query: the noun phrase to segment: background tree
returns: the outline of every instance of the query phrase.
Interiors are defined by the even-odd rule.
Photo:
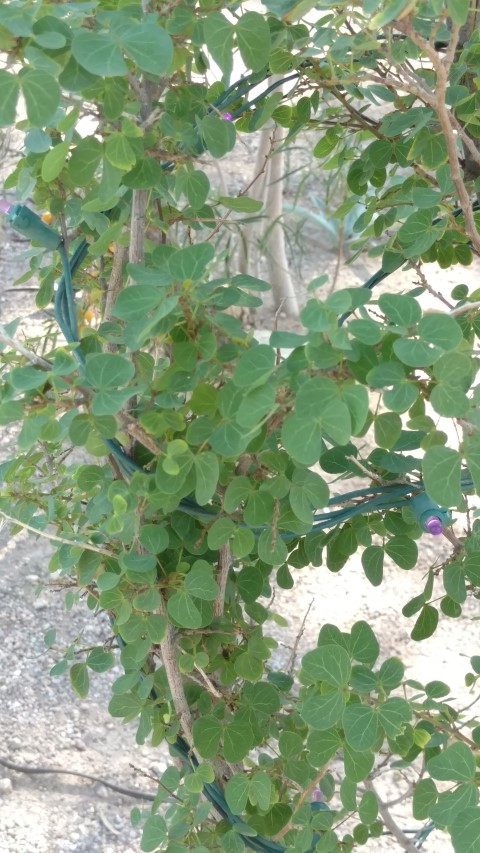
[[[270,666],[274,644],[265,627],[273,582],[290,589],[296,567],[322,564],[337,572],[359,547],[367,580],[380,584],[385,551],[404,570],[416,565],[421,536],[444,531],[454,544],[447,561],[430,569],[423,592],[403,610],[417,616],[412,638],[430,637],[440,616],[459,616],[466,597],[479,595],[480,547],[478,522],[467,519],[467,534],[458,538],[450,533],[447,509],[467,510],[466,496],[480,489],[480,443],[476,373],[479,296],[461,283],[439,301],[440,313],[424,313],[418,300],[427,286],[422,264],[468,265],[480,250],[475,199],[478,188],[478,30],[465,0],[339,4],[333,11],[309,4],[269,3],[266,14],[220,3],[19,2],[0,6],[0,123],[23,131],[25,152],[5,184],[7,220],[38,247],[30,266],[39,278],[38,307],[53,305],[58,328],[49,328],[40,354],[32,342],[17,340],[15,324],[2,329],[1,422],[20,422],[17,456],[1,466],[0,512],[13,526],[50,538],[57,549],[49,567],[74,597],[110,615],[104,646],[83,653],[70,646],[64,661],[79,697],[88,694],[89,672],[109,669],[117,653],[125,673],[116,680],[109,708],[113,717],[138,720],[138,741],[168,742],[182,764],[164,772],[149,816],[138,813],[144,851],[347,851],[389,831],[404,850],[417,851],[433,826],[449,831],[455,853],[477,850],[480,843],[477,762],[480,727],[471,712],[453,708],[447,684],[406,682],[402,662],[394,657],[377,666],[379,644],[367,622],[358,621],[346,633],[322,621],[317,648],[307,652],[294,676]],[[256,344],[227,308],[258,306],[268,285],[256,276],[225,274],[217,263],[224,235],[264,209],[255,186],[265,173],[277,182],[275,144],[271,144],[256,174],[236,196],[224,196],[204,164],[205,152],[217,160],[233,150],[237,136],[277,126],[283,151],[307,132],[321,169],[346,169],[349,196],[334,213],[339,221],[359,205],[356,248],[381,258],[381,271],[362,288],[346,288],[323,299],[310,297],[301,311],[302,333],[274,332],[268,344]],[[413,783],[413,816],[426,825],[412,837],[393,821],[371,778],[393,762],[409,769]],[[374,290],[390,272],[404,265],[406,293]],[[436,417],[452,418],[463,437],[455,447],[437,426]],[[326,481],[338,475],[363,479],[339,497]],[[78,333],[79,317],[93,306],[98,320]],[[49,226],[23,205],[29,201],[52,216]],[[232,83],[233,57],[240,57],[246,73]],[[476,684],[480,662],[475,656],[467,683]],[[411,268],[420,276],[420,286],[410,288]],[[89,460],[79,462],[72,449],[82,447]],[[278,197],[269,209],[277,225]],[[283,360],[276,347],[293,348]]]

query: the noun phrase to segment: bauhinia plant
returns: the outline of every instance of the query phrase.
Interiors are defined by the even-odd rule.
[[[222,2],[53,2],[11,0],[0,5],[0,124],[20,130],[25,150],[4,186],[6,219],[32,241],[31,273],[38,277],[37,307],[56,311],[41,343],[17,338],[15,323],[1,326],[0,423],[19,423],[16,454],[1,465],[0,513],[15,533],[24,528],[51,540],[55,550],[48,569],[66,589],[68,607],[82,598],[92,612],[105,611],[105,644],[82,655],[73,645],[53,671],[67,671],[80,698],[89,692],[89,673],[106,671],[118,658],[125,672],[113,684],[111,716],[138,722],[137,741],[170,745],[179,762],[163,773],[151,811],[131,815],[142,827],[141,850],[291,853],[348,851],[388,832],[403,850],[416,851],[434,827],[449,831],[455,853],[480,850],[477,764],[480,724],[473,712],[453,706],[446,683],[406,681],[400,658],[379,661],[379,644],[369,624],[360,620],[342,633],[318,606],[319,640],[293,673],[279,671],[269,630],[273,584],[295,592],[295,569],[310,564],[338,572],[359,548],[367,584],[380,585],[385,552],[403,571],[414,568],[426,536],[446,532],[445,561],[430,568],[422,594],[403,604],[416,641],[432,635],[440,618],[456,617],[480,588],[480,529],[469,513],[453,535],[448,511],[466,513],[470,497],[480,490],[480,426],[477,366],[480,294],[462,284],[462,271],[480,252],[476,197],[480,181],[479,36],[475,10],[464,0],[396,0],[327,4],[269,0],[263,13]],[[279,149],[288,150],[302,132],[322,170],[345,170],[350,195],[332,215],[340,221],[360,205],[354,249],[377,256],[380,270],[364,288],[346,288],[323,298],[315,280],[301,313],[302,332],[272,332],[269,344],[257,344],[229,308],[259,306],[269,283],[244,273],[226,274],[221,254],[233,249],[230,239],[265,214],[255,187]],[[207,163],[233,152],[237,138],[259,132],[271,137],[256,175],[235,196],[224,195]],[[402,767],[412,783],[405,796],[419,830],[397,825],[378,793],[378,777],[393,766]],[[424,313],[418,299],[428,289],[429,262],[450,269],[458,284],[439,295],[438,313]],[[338,497],[330,477],[357,478],[353,490]],[[389,293],[388,273],[403,267],[403,292]],[[451,419],[461,438],[453,444],[437,418]],[[467,684],[475,687],[480,669],[474,648]]]

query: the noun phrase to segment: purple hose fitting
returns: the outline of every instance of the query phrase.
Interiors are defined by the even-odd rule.
[[[7,216],[11,208],[11,204],[5,199],[0,199],[0,213],[2,213]]]
[[[441,521],[438,517],[434,516],[430,516],[425,523],[425,528],[431,535],[435,536],[440,535],[443,531],[443,526]]]

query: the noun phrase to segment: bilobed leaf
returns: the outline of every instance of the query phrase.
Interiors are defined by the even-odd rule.
[[[316,681],[324,681],[333,686],[340,687],[344,687],[348,682],[351,671],[351,664],[350,657],[344,649],[336,645],[324,645],[307,653],[302,659],[302,668],[307,675],[312,679]]]
[[[360,752],[367,750],[372,750],[375,745],[377,738],[378,723],[377,716],[373,708],[367,705],[359,704],[348,704],[343,715],[342,724],[348,745],[353,749]]]
[[[412,717],[412,712],[410,704],[405,700],[399,697],[393,697],[388,699],[378,707],[378,713],[379,721],[385,731],[387,737],[395,738],[402,734],[406,724],[409,723]]]
[[[76,694],[80,699],[84,699],[88,695],[89,687],[89,682],[88,669],[86,663],[74,663],[70,669],[69,673],[71,685]]]
[[[140,848],[144,853],[150,853],[159,849],[167,837],[167,827],[164,818],[158,814],[147,816],[143,829]]]
[[[52,120],[60,102],[60,88],[54,77],[43,71],[27,68],[19,74],[19,80],[26,106],[27,116],[31,124],[36,127],[44,127]]]
[[[222,727],[218,719],[210,714],[196,719],[193,724],[193,739],[195,747],[203,758],[212,758],[216,756],[222,733]]]
[[[432,779],[425,778],[419,781],[415,786],[413,794],[413,815],[416,820],[425,820],[429,815],[431,806],[436,802],[438,795],[437,789]]]
[[[262,209],[263,205],[262,201],[250,198],[246,196],[230,197],[223,196],[219,198],[219,203],[231,210],[242,213],[257,213]]]
[[[251,11],[242,14],[235,28],[237,42],[241,56],[246,66],[253,71],[258,71],[264,68],[268,63],[268,57],[270,50],[271,43],[270,30],[265,17],[256,12]]]
[[[168,264],[169,270],[173,278],[181,281],[190,279],[194,281],[201,279],[205,272],[208,265],[213,259],[215,254],[215,250],[213,245],[209,243],[201,243],[177,250],[170,256]]]
[[[367,825],[371,824],[376,820],[378,813],[378,803],[376,795],[373,791],[365,791],[361,799],[358,809],[359,816],[362,822]]]
[[[450,828],[451,838],[455,853],[477,853],[480,847],[480,808],[476,807],[470,807],[461,811],[455,818]]]
[[[466,599],[467,594],[465,580],[465,573],[461,565],[453,563],[446,566],[443,571],[443,582],[446,593],[450,598],[458,604],[462,604]]]
[[[258,552],[260,559],[268,565],[276,566],[280,566],[286,561],[288,554],[287,546],[278,533],[269,528],[261,533],[258,542]]]
[[[342,718],[346,702],[343,692],[335,690],[324,695],[315,695],[308,698],[303,704],[301,708],[300,713],[305,722],[314,729],[320,731],[324,731],[329,729],[338,724]]]
[[[246,351],[240,358],[235,368],[233,376],[233,381],[236,387],[252,389],[257,385],[262,385],[267,382],[275,368],[275,352],[271,346],[264,344],[259,344]]]
[[[225,800],[232,813],[237,815],[242,813],[245,809],[248,799],[250,782],[247,776],[243,774],[237,774],[227,781],[225,788]]]
[[[69,174],[77,186],[87,186],[93,178],[102,156],[102,145],[96,138],[85,138],[78,143],[71,155],[68,166]]]
[[[199,628],[202,623],[202,617],[200,612],[190,595],[185,592],[181,591],[176,593],[168,600],[167,607],[168,612],[177,625],[187,628]]]
[[[418,323],[422,314],[421,309],[416,299],[408,295],[396,294],[388,294],[382,294],[379,298],[379,305],[380,309],[386,316],[390,322],[396,325],[409,327]]]
[[[384,550],[379,546],[372,545],[367,547],[363,553],[361,559],[363,568],[368,581],[374,586],[378,586],[382,583],[383,577],[383,570]]]
[[[118,295],[112,310],[112,314],[120,319],[132,321],[144,319],[160,304],[163,298],[163,293],[157,288],[150,285],[141,285],[131,285],[120,292]]]
[[[129,171],[135,165],[136,159],[136,155],[130,143],[125,135],[119,132],[114,132],[107,139],[105,150],[105,156],[109,163],[116,168],[125,171]]]
[[[185,169],[177,174],[176,185],[177,190],[185,195],[193,211],[196,211],[203,207],[208,196],[210,185],[207,175],[202,170],[194,170],[190,171]]]
[[[146,16],[144,20],[136,26],[132,27],[131,31],[122,38],[123,46],[126,52],[134,61],[140,70],[156,75],[162,75],[169,70],[173,57],[173,44],[169,35],[159,26],[156,14]]]
[[[377,659],[380,651],[379,645],[374,633],[369,624],[362,620],[355,623],[352,628],[351,633],[350,653],[352,658],[368,666],[372,666]]]
[[[458,322],[452,317],[447,314],[438,313],[434,314],[425,315],[420,321],[418,325],[418,334],[423,340],[440,347],[446,351],[452,350],[459,344],[463,337],[461,328]]]
[[[86,361],[85,374],[88,381],[91,386],[102,390],[115,388],[126,385],[132,378],[135,372],[135,368],[132,362],[125,357],[114,353],[97,353],[87,356]]]
[[[213,568],[204,560],[197,560],[185,577],[184,588],[193,597],[209,601],[214,600],[219,593],[219,588],[213,577]]]
[[[231,121],[212,115],[207,115],[200,121],[200,130],[205,146],[214,158],[220,158],[232,150],[235,144],[236,138],[236,133],[235,126]]]
[[[272,783],[266,772],[258,771],[253,774],[250,783],[249,798],[252,805],[257,805],[262,811],[266,811],[269,807],[271,801]]]
[[[473,781],[476,770],[476,765],[475,758],[471,750],[465,743],[457,742],[445,748],[438,754],[431,758],[427,763],[427,768],[429,773],[432,778],[442,781]]]
[[[226,78],[229,78],[233,67],[233,50],[234,28],[231,22],[227,20],[221,12],[216,11],[212,11],[205,18],[203,24],[204,37],[208,50]]]
[[[425,604],[422,609],[412,630],[411,634],[412,640],[419,641],[425,639],[433,635],[438,624],[438,619],[439,617],[437,609],[431,605]]]
[[[41,171],[42,179],[47,183],[56,179],[64,167],[69,149],[69,142],[60,142],[59,144],[50,149],[43,159]]]
[[[366,778],[372,769],[375,759],[374,754],[369,752],[358,752],[346,744],[344,748],[344,764],[346,777],[351,782],[358,783],[362,781]]]
[[[309,734],[307,742],[307,749],[309,753],[309,761],[315,768],[322,768],[335,754],[342,745],[341,737],[336,729],[319,732],[314,731]]]
[[[453,24],[461,26],[466,23],[470,8],[469,0],[447,0],[447,4],[448,14],[451,19]]]
[[[452,418],[465,416],[469,411],[472,403],[460,387],[440,383],[432,389],[430,396],[430,403],[439,415]]]
[[[219,476],[219,464],[217,456],[209,450],[195,455],[194,462],[196,475],[195,498],[199,505],[205,505],[210,501],[215,493]]]
[[[223,755],[226,761],[231,762],[241,761],[248,753],[252,745],[252,733],[250,728],[244,723],[235,720],[224,729],[223,746]]]
[[[392,537],[385,542],[385,551],[395,562],[401,569],[411,569],[416,565],[418,557],[418,549],[415,541],[404,534]]]
[[[463,499],[460,486],[461,476],[461,456],[457,451],[441,446],[434,446],[426,450],[422,463],[423,477],[426,490],[430,498],[440,506],[450,507],[460,505]]]
[[[412,367],[426,367],[434,364],[443,354],[443,350],[438,347],[423,340],[401,338],[394,341],[393,348],[396,356],[406,365]]]
[[[454,790],[441,792],[438,796],[437,802],[430,807],[428,816],[438,827],[442,828],[446,827],[450,828],[458,814],[468,808],[476,806],[478,802],[478,791],[476,783],[466,782],[458,785]]]
[[[7,127],[15,124],[16,120],[17,103],[19,94],[19,85],[18,78],[13,74],[0,68],[0,127]]]
[[[127,71],[127,66],[117,45],[108,34],[92,32],[85,29],[78,29],[72,41],[72,53],[77,62],[84,68],[92,74],[104,77],[117,76],[124,76]]]

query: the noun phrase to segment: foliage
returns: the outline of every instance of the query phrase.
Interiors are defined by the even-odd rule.
[[[461,0],[340,2],[333,13],[319,4],[269,0],[266,15],[221,2],[10,2],[0,6],[0,48],[8,60],[0,71],[0,126],[12,126],[23,103],[24,154],[4,185],[20,203],[31,199],[71,241],[78,254],[75,284],[80,320],[93,316],[77,343],[67,298],[69,267],[55,299],[62,252],[45,259],[46,231],[31,254],[31,274],[39,275],[38,307],[54,302],[67,345],[50,326],[40,355],[15,339],[16,323],[2,329],[1,424],[18,423],[17,454],[2,465],[0,509],[16,533],[24,527],[55,539],[49,569],[65,587],[68,608],[84,598],[90,611],[106,611],[124,673],[113,683],[111,716],[138,722],[137,742],[167,743],[182,756],[182,770],[166,769],[150,813],[131,815],[142,827],[142,851],[349,851],[393,826],[370,778],[374,767],[404,767],[414,780],[413,818],[449,831],[455,853],[479,849],[480,831],[476,764],[480,727],[471,715],[453,707],[449,687],[437,679],[425,685],[406,679],[400,659],[379,660],[380,648],[369,624],[359,621],[346,633],[322,620],[317,647],[306,653],[296,674],[279,671],[270,660],[277,644],[268,636],[268,620],[283,622],[267,603],[275,586],[293,589],[296,569],[312,563],[337,573],[359,548],[367,582],[381,584],[385,552],[404,571],[415,567],[425,525],[409,496],[426,488],[429,508],[466,510],[465,492],[480,491],[479,393],[476,376],[479,293],[460,283],[442,300],[446,313],[424,313],[418,298],[428,286],[422,266],[436,260],[444,268],[470,263],[480,246],[472,199],[479,186],[478,30],[466,24],[470,6]],[[345,289],[320,299],[313,284],[302,313],[303,333],[274,332],[269,344],[256,344],[229,308],[259,307],[267,282],[223,271],[217,243],[232,225],[239,229],[262,209],[247,186],[235,197],[223,197],[204,161],[231,153],[237,139],[271,123],[287,129],[286,148],[305,133],[321,170],[347,169],[348,197],[332,215],[341,221],[362,206],[355,223],[356,247],[381,258],[382,272],[366,289]],[[439,617],[457,617],[480,588],[480,533],[475,521],[444,564],[430,567],[423,593],[404,605],[403,615],[416,618],[411,638],[421,640],[434,633]],[[88,693],[90,675],[110,669],[114,661],[108,627],[104,645],[83,655],[72,645],[52,672],[70,672],[71,685],[81,699]],[[368,490],[327,513],[332,477],[359,477]],[[373,290],[374,283],[405,264],[405,293]],[[437,417],[454,419],[463,431],[462,444],[452,447]],[[241,57],[247,74],[232,87],[233,60]],[[282,96],[269,75],[288,77],[292,88]],[[395,838],[405,850],[418,848],[398,826]],[[466,683],[476,686],[480,660],[474,655]],[[263,96],[250,96],[249,88],[268,78]],[[292,348],[282,360],[276,348]],[[420,284],[410,288],[414,268]]]

